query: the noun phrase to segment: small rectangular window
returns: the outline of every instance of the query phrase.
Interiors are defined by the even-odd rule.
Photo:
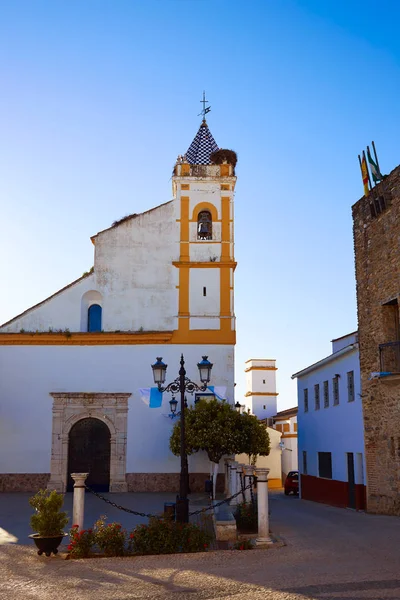
[[[207,295],[206,292],[206,287],[203,287],[203,296],[205,297]]]
[[[330,479],[332,479],[332,457],[330,452],[318,452],[318,461],[319,477]]]
[[[320,388],[319,384],[315,384],[314,387],[314,392],[315,406],[315,410],[319,410],[320,408]]]
[[[303,474],[306,475],[308,474],[307,467],[307,451],[303,451],[302,453],[303,461]]]
[[[308,390],[307,388],[303,390],[304,398],[304,412],[308,412]]]
[[[329,406],[329,383],[328,381],[324,381],[324,408],[328,408]]]
[[[355,400],[354,385],[354,371],[349,371],[351,372],[347,372],[347,376],[348,396],[348,402],[351,402]]]
[[[339,375],[335,375],[332,381],[333,381],[333,405],[338,405],[339,403]]]
[[[266,410],[266,405],[263,405],[263,410]]]
[[[263,378],[263,384],[267,383],[266,382],[265,378],[264,380]]]

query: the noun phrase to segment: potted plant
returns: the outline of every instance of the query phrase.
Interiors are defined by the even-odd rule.
[[[57,554],[59,545],[61,544],[63,537],[67,535],[63,530],[69,520],[66,512],[61,511],[63,503],[63,495],[55,491],[43,490],[39,490],[39,492],[30,498],[29,503],[35,509],[35,513],[31,516],[30,523],[31,527],[36,533],[29,535],[34,541],[38,549],[38,555],[45,553],[48,557],[52,553]]]

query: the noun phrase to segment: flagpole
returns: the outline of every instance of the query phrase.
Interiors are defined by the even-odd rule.
[[[378,173],[381,174],[379,163],[375,147],[374,141],[372,141],[372,145],[374,153],[375,159],[378,169]]]
[[[362,166],[361,159],[360,155],[358,155],[359,164],[362,176],[363,176],[362,170]]]
[[[365,151],[363,151],[363,158],[365,161],[366,166],[367,170],[369,185],[370,190],[372,190],[372,185],[370,176],[369,171],[368,165],[366,160]]]

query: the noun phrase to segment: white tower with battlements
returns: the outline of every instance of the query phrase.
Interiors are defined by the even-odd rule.
[[[250,409],[250,413],[255,415],[260,419],[269,418],[277,414],[277,398],[278,394],[276,390],[276,372],[277,368],[275,359],[250,359],[245,363],[246,385],[245,401],[244,403],[246,412]]]

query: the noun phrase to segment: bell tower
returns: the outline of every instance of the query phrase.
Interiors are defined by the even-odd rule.
[[[235,344],[234,289],[234,272],[236,265],[234,258],[234,221],[233,202],[236,179],[235,175],[236,153],[230,150],[219,149],[208,127],[205,116],[209,109],[203,109],[203,119],[199,129],[185,155],[179,156],[174,168],[173,180],[173,193],[177,207],[177,218],[180,233],[179,250],[179,260],[172,264],[179,270],[178,299],[178,329],[176,333],[180,343],[219,344]]]

